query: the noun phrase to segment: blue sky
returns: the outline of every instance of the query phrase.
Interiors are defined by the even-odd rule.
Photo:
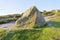
[[[28,9],[29,7],[35,5],[40,11],[43,10],[49,10],[56,9],[60,9],[60,0],[0,0],[0,15],[4,15],[17,13],[21,13]]]

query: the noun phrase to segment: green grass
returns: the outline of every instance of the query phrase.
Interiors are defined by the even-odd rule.
[[[2,36],[1,40],[54,40],[60,38],[60,29],[58,28],[42,28],[39,30],[34,30],[30,29],[20,30],[21,29],[16,30],[12,30],[7,32],[3,32],[3,34],[1,34]],[[2,33],[2,32],[1,31],[1,33]]]
[[[54,19],[53,19],[49,21],[60,22],[60,16],[59,16]]]
[[[14,15],[10,15],[0,16],[0,24],[2,24],[7,23],[11,21],[15,21],[23,15],[21,14],[22,15],[18,14],[12,14]],[[2,19],[3,19],[3,20],[2,21]]]
[[[19,29],[17,28],[18,29],[13,29],[9,31],[4,32],[6,31],[2,30],[0,30],[0,40],[58,40],[59,39],[60,40],[60,16],[57,17],[57,18],[50,20],[50,21],[52,25],[50,26],[46,25],[41,28],[29,29]]]
[[[51,23],[53,27],[55,27],[60,28],[60,16],[59,16],[54,19],[50,20]]]

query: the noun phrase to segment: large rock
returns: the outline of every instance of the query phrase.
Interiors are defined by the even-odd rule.
[[[44,25],[45,25],[45,21],[41,14],[40,10],[39,12],[38,9],[34,6],[33,6],[30,8],[25,12],[24,13],[21,18],[20,18],[16,21],[16,25],[17,27],[26,28],[31,28],[35,26],[35,27],[39,26],[40,27]]]

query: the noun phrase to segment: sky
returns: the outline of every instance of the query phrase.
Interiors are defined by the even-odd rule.
[[[19,13],[20,15],[22,13],[32,6],[36,6],[40,11],[44,10],[48,10],[46,11],[56,9],[60,9],[60,0],[0,0],[0,16],[3,15],[14,14],[18,13],[17,14]]]

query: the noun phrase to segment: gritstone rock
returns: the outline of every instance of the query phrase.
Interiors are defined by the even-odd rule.
[[[35,26],[35,27],[39,26],[40,27],[44,25],[45,25],[46,22],[45,21],[42,15],[41,16],[41,12],[34,6],[30,7],[26,12],[25,11],[21,18],[18,19],[15,24],[16,24],[17,27],[26,28],[31,28]]]

